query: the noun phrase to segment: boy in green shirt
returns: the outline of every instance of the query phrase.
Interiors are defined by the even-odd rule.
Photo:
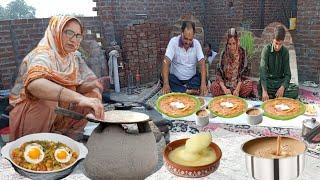
[[[290,83],[291,75],[289,57],[289,52],[287,48],[282,45],[285,38],[285,31],[284,27],[278,26],[275,30],[273,42],[269,44],[264,47],[262,51],[261,57],[260,70],[259,68],[260,74],[260,79],[258,88],[259,94],[263,102],[271,98],[283,97],[294,98],[294,99],[298,97],[298,86],[294,84]]]

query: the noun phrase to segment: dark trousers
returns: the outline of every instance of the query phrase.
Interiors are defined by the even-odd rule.
[[[188,80],[182,80],[178,79],[175,75],[171,74],[169,74],[169,84],[172,92],[182,92],[182,93],[186,92],[187,89],[198,89],[200,88],[201,78],[199,73],[196,73],[193,77]],[[163,82],[162,77],[161,78],[161,82]]]

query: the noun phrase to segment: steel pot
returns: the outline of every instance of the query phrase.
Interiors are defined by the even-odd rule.
[[[264,158],[258,157],[247,152],[247,148],[251,145],[260,141],[260,142],[266,140],[270,138],[277,138],[277,135],[272,137],[261,137],[250,140],[244,143],[241,148],[245,155],[246,168],[250,176],[255,179],[260,180],[289,180],[298,178],[303,171],[305,166],[305,153],[307,149],[305,143],[299,140],[289,137],[285,137],[288,138],[293,139],[300,143],[304,144],[304,151],[296,156],[292,156],[280,158]]]

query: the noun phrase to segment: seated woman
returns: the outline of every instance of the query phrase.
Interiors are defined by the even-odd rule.
[[[101,102],[101,95],[100,91],[102,87],[94,74],[76,52],[83,37],[83,27],[80,21],[74,17],[58,16],[54,16],[50,21],[44,36],[35,49],[30,52],[23,60],[16,81],[9,98],[10,104],[14,107],[10,112],[10,140],[14,140],[22,136],[33,133],[48,132],[53,132],[60,133],[75,138],[82,132],[87,122],[85,119],[80,121],[56,115],[54,111],[55,107],[58,106],[86,114],[92,111],[96,118],[100,119],[104,118],[104,108]]]
[[[223,52],[222,52],[220,60],[217,66],[217,73],[216,80],[211,86],[211,92],[213,96],[218,96],[227,94],[231,94],[235,96],[247,97],[251,94],[253,89],[253,85],[252,81],[248,80],[244,80],[242,75],[247,65],[247,62],[245,57],[245,53],[244,49],[240,47],[239,38],[237,32],[234,28],[228,29],[227,43]]]

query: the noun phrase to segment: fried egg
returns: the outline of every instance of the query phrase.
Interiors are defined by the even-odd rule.
[[[186,107],[183,103],[179,102],[171,102],[170,105],[172,108],[177,109],[182,109]]]
[[[65,147],[61,147],[57,149],[56,148],[54,155],[55,159],[59,162],[61,163],[65,163],[69,162],[72,156],[71,150]]]
[[[31,143],[33,144],[30,144],[25,147],[24,156],[25,160],[30,163],[33,164],[37,164],[41,162],[44,158],[44,156],[43,147],[40,145],[36,143]]]
[[[230,108],[234,107],[233,103],[229,102],[222,102],[221,101],[220,106],[228,108]]]
[[[275,108],[281,111],[285,111],[290,109],[290,107],[288,105],[284,104],[278,104],[274,106],[276,107]]]

